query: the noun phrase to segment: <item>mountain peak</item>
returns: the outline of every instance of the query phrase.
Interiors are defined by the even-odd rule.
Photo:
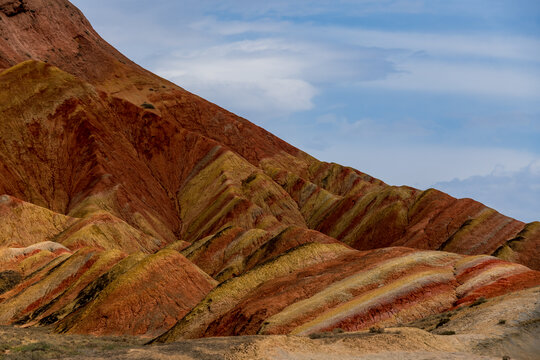
[[[97,34],[81,12],[77,8],[67,1],[61,0],[46,1],[36,0],[0,0],[0,19],[2,26],[0,26],[0,68],[7,68],[28,59],[34,59],[54,64],[66,71],[90,81],[99,79],[103,80],[104,70],[112,62],[112,58],[125,62],[129,61],[111,47]],[[96,60],[102,61],[103,65],[97,66]]]

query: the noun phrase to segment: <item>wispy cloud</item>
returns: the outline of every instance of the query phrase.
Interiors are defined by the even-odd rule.
[[[444,0],[297,0],[293,2],[286,0],[275,0],[262,3],[248,0],[233,0],[225,1],[202,0],[199,2],[211,5],[215,12],[222,12],[250,17],[260,16],[297,17],[311,17],[317,15],[361,16],[379,14],[421,14],[432,15],[436,14],[445,15],[477,15],[480,11],[485,17],[508,16],[509,4],[515,7],[524,8],[531,10],[538,10],[539,6],[535,0],[494,0],[484,1],[454,0],[450,1]]]
[[[467,146],[459,145],[416,144],[412,141],[404,142],[408,134],[394,135],[372,131],[369,135],[356,141],[346,138],[339,142],[326,143],[320,148],[316,143],[309,147],[309,142],[305,141],[307,151],[318,158],[327,161],[334,161],[339,158],[339,163],[354,167],[377,177],[392,185],[409,185],[424,189],[449,179],[463,180],[473,176],[486,176],[492,173],[494,168],[503,168],[511,172],[515,172],[536,160],[540,159],[538,155],[527,151],[504,148]],[[323,143],[325,138],[318,138]]]
[[[538,98],[540,93],[540,40],[523,37],[495,37],[491,35],[429,34],[423,33],[367,30],[355,27],[339,27],[266,19],[259,21],[235,20],[225,21],[212,17],[205,17],[188,24],[189,29],[205,36],[213,44],[202,47],[186,46],[184,42],[156,62],[154,68],[158,73],[211,100],[224,104],[245,115],[257,117],[273,108],[277,117],[285,113],[312,109],[314,97],[327,85],[337,86],[350,84],[395,90],[469,94],[486,96]],[[258,114],[254,112],[257,108],[261,110]]]
[[[230,108],[242,112],[247,112],[255,116],[271,112],[275,116],[279,114],[312,109],[313,105],[312,99],[317,93],[316,87],[301,76],[304,69],[299,52],[287,43],[276,39],[259,39],[233,42],[190,52],[174,52],[168,59],[161,61],[156,69],[157,73],[174,81],[193,91],[221,104],[227,104]]]
[[[455,93],[503,97],[520,97],[540,99],[540,70],[528,70],[505,65],[494,65],[483,63],[464,63],[445,61],[419,60],[412,59],[404,61],[399,64],[399,72],[385,78],[371,82],[369,86],[400,90],[409,90],[429,92]]]
[[[405,50],[409,53],[420,52],[434,56],[446,56],[452,59],[462,57],[482,59],[506,59],[536,61],[540,61],[540,39],[522,36],[495,35],[490,33],[482,34],[468,34],[462,33],[458,30],[454,33],[440,33],[397,31],[385,31],[354,28],[332,27],[327,30],[335,36],[339,36],[350,39],[351,43],[362,46],[370,46]]]
[[[496,168],[490,174],[483,176],[475,176],[460,180],[456,179],[450,181],[437,183],[433,186],[458,197],[471,197],[484,203],[489,206],[494,208],[505,214],[526,222],[538,221],[540,218],[540,186],[540,160],[538,160],[516,171],[510,171],[501,166]]]
[[[277,117],[294,112],[312,109],[314,97],[319,93],[323,84],[335,84],[379,79],[394,71],[392,64],[384,58],[388,55],[384,50],[364,48],[340,49],[330,43],[325,44],[306,39],[290,39],[281,33],[268,37],[259,37],[247,40],[228,39],[222,43],[202,49],[184,50],[178,49],[156,63],[155,69],[157,73],[178,83],[190,90],[220,104],[226,104],[231,109],[251,118],[269,117]],[[227,25],[218,28],[228,33],[238,30],[227,30]],[[250,28],[236,24],[232,28]]]
[[[278,15],[281,17],[304,17],[323,14],[331,14],[335,13],[352,15],[356,15],[378,13],[417,13],[426,11],[429,7],[424,0],[297,0],[293,2],[286,0],[275,0],[262,3],[248,0],[232,0],[225,2],[220,2],[214,5],[217,11],[233,13],[251,17],[256,16],[261,16]]]
[[[540,93],[540,39],[523,36],[486,33],[434,32],[424,31],[368,29],[353,23],[343,24],[319,22],[315,20],[301,21],[303,17],[318,15],[330,17],[334,14],[351,17],[375,13],[425,14],[434,12],[447,13],[458,8],[470,9],[470,2],[458,1],[447,7],[444,1],[346,0],[285,1],[281,0],[264,3],[244,0],[185,2],[161,2],[152,7],[139,0],[128,2],[121,0],[125,5],[101,15],[104,19],[111,18],[105,31],[108,38],[122,45],[121,50],[131,51],[146,66],[189,90],[253,119],[285,116],[291,113],[313,109],[316,95],[323,96],[326,87],[357,85],[390,90],[453,93],[487,96],[538,98]],[[124,30],[125,22],[135,25],[128,31]],[[90,0],[79,0],[83,5]]]

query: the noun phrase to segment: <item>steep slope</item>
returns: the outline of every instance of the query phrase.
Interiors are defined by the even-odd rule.
[[[138,162],[138,155],[129,140],[118,127],[127,125],[125,120],[132,117],[120,118],[118,109],[125,111],[131,109],[130,115],[143,121],[147,118],[142,110],[98,92],[90,85],[52,66],[37,61],[28,61],[0,73],[0,166],[3,175],[0,181],[0,191],[61,213],[81,217],[97,210],[107,210],[159,238],[166,240],[175,238],[172,232],[179,226],[177,218],[167,213],[175,212],[174,205],[163,191],[151,191],[161,187],[144,163]],[[132,206],[135,210],[129,211]]]
[[[186,257],[220,282],[242,274],[248,270],[266,261],[284,253],[298,246],[309,243],[336,244],[340,242],[317,232],[298,227],[291,226],[285,229],[273,238],[271,233],[260,229],[251,229],[247,231],[239,227],[228,227],[213,235],[200,239],[180,251],[186,256]]]
[[[364,175],[353,172],[343,179],[343,172],[336,178],[332,172],[326,174],[320,185],[286,170],[280,169],[278,164],[271,165],[271,161],[267,160],[264,164],[265,172],[284,188],[297,203],[309,227],[340,240],[359,250],[367,250],[390,246],[405,246],[414,248],[449,251],[467,255],[488,254],[519,262],[535,269],[540,269],[537,259],[538,250],[540,246],[540,232],[536,231],[536,223],[526,224],[503,215],[471,199],[456,199],[435,189],[422,191],[406,186],[388,186]],[[344,192],[335,189],[336,184],[351,184]],[[332,189],[335,193],[329,192],[326,188]]]
[[[354,169],[320,162],[254,125],[156,76],[134,64],[100,38],[81,13],[66,0],[3,0],[0,9],[0,68],[7,68],[30,58],[48,62],[77,77],[53,72],[47,67],[38,71],[36,63],[13,69],[3,75],[2,118],[12,119],[2,133],[19,136],[19,142],[4,142],[2,163],[5,175],[0,191],[64,214],[84,215],[92,210],[103,209],[150,235],[168,244],[181,238],[190,241],[213,234],[225,226],[260,227],[278,232],[285,226],[293,225],[315,229],[345,242],[358,249],[372,249],[386,246],[401,245],[427,249],[441,249],[468,254],[492,254],[524,230],[525,224],[506,217],[470,200],[457,200],[437,191],[422,192],[411,188],[394,188]],[[529,266],[538,266],[522,245],[512,257]],[[534,235],[528,242],[527,248],[540,245],[540,236]],[[145,101],[156,109],[145,110],[137,107]],[[60,141],[53,136],[64,128],[68,130]],[[281,192],[265,174],[284,188],[289,196]],[[71,127],[66,126],[67,118],[77,118]],[[57,142],[67,151],[56,154]],[[28,123],[25,130],[20,127],[22,117]],[[222,172],[226,174],[221,183],[217,174]],[[110,154],[121,154],[120,158],[109,159]],[[67,170],[70,175],[66,177],[58,174]],[[129,176],[124,170],[127,163],[130,170]],[[202,187],[211,185],[206,192],[201,192]],[[43,123],[45,116],[53,123]],[[198,204],[198,210],[191,209],[194,203]],[[246,173],[244,180],[237,176]],[[22,94],[14,100],[13,94]]]
[[[174,250],[163,250],[155,254],[147,257],[114,278],[97,294],[97,298],[90,304],[83,304],[87,296],[97,289],[91,287],[82,292],[75,301],[78,309],[58,323],[58,330],[62,332],[89,333],[99,335],[107,334],[124,335],[136,335],[155,336],[162,333],[176,323],[180,319],[212,289],[216,283],[207,275]]]
[[[129,256],[118,248],[126,249],[146,237],[122,221],[111,222],[109,231],[79,233],[89,226],[100,226],[94,215],[81,219],[69,218],[70,225],[56,230],[60,234],[50,236],[66,246],[51,241],[34,244],[24,248],[5,248],[0,251],[0,274],[10,274],[0,298],[0,322],[5,323],[31,325],[54,325],[58,331],[79,333],[152,336],[157,336],[171,328],[159,341],[173,341],[181,337],[295,333],[305,334],[337,328],[354,331],[378,324],[389,325],[414,320],[472,302],[481,297],[491,297],[540,284],[540,274],[521,265],[504,262],[489,256],[466,257],[440,251],[423,252],[407,248],[389,248],[360,253],[339,241],[313,230],[295,226],[286,227],[276,235],[263,229],[249,229],[230,226],[217,233],[190,243],[181,240],[150,256],[137,251]],[[7,219],[22,219],[21,214],[37,221],[44,229],[51,228],[63,216],[13,198],[5,198],[12,207],[4,210]],[[121,235],[115,240],[110,237],[116,231]],[[215,290],[211,291],[218,283],[205,273],[222,283]],[[98,217],[110,217],[102,210]],[[101,249],[87,247],[99,244]]]
[[[51,240],[76,220],[54,212],[48,209],[24,202],[16,198],[3,194],[0,198],[0,247],[26,247],[41,242]]]
[[[525,264],[533,269],[540,269],[540,257],[537,255],[540,247],[540,222],[537,221],[526,225],[515,238],[509,240],[498,248],[493,255],[505,260]]]
[[[22,201],[16,198],[5,195],[0,198],[0,247],[18,247],[30,249],[32,245],[49,241],[57,242],[72,250],[87,246],[105,249],[116,249],[128,252],[142,251],[148,253],[152,252],[162,246],[162,242],[134,228],[122,220],[103,210],[96,211],[82,218],[65,216],[39,206]]]
[[[80,249],[73,253],[56,251],[56,256],[51,256],[44,246],[31,248],[33,256],[40,254],[46,260],[32,267],[35,271],[22,273],[22,268],[16,268],[23,276],[19,282],[0,295],[0,320],[1,324],[36,325],[56,324],[57,330],[63,332],[100,334],[156,336],[167,330],[179,320],[216,285],[215,281],[180,254],[173,250],[164,250],[152,255],[136,253],[129,256],[117,250],[104,251],[88,247]],[[64,248],[57,244],[57,248]]]
[[[106,211],[163,242],[159,246],[175,241],[179,235],[191,240],[214,232],[229,222],[246,227],[278,228],[283,224],[306,224],[296,205],[284,190],[247,161],[211,140],[167,122],[158,116],[133,105],[100,92],[88,84],[52,66],[37,61],[28,61],[0,73],[0,114],[4,120],[0,125],[0,163],[6,175],[0,180],[0,192],[7,193],[72,217],[88,217],[101,211]],[[167,164],[166,174],[153,169],[156,162]],[[199,226],[204,221],[206,227]]]
[[[162,79],[134,64],[100,38],[81,13],[66,0],[0,0],[0,324],[51,325],[59,332],[149,336],[165,341],[188,337],[258,334],[306,334],[340,328],[351,332],[375,325],[391,325],[472,303],[480,297],[490,297],[539,285],[540,223],[523,224],[470,199],[455,199],[435,189],[424,191],[405,186],[390,186],[358,170],[318,161],[253,124]]]
[[[136,65],[103,40],[94,30],[80,11],[67,0],[0,0],[0,17],[2,21],[0,28],[0,69],[10,67],[29,59],[37,59],[54,65],[89,82],[100,89],[138,105],[146,101],[153,103],[167,120],[204,135],[234,149],[248,160],[255,161],[282,151],[294,155],[299,154],[298,150],[262,129],[156,76]],[[13,6],[18,2],[22,6]]]
[[[534,288],[491,299],[481,304],[432,316],[420,321],[393,328],[387,328],[382,332],[364,331],[344,333],[339,331],[313,334],[309,336],[291,336],[287,335],[224,337],[197,339],[186,339],[160,346],[143,346],[140,339],[125,337],[118,339],[114,338],[51,333],[48,329],[0,327],[0,336],[3,340],[4,357],[8,359],[15,357],[33,357],[80,360],[95,359],[125,360],[132,359],[159,360],[168,359],[199,360],[203,359],[220,360],[316,359],[335,360],[353,359],[406,360],[479,360],[507,358],[525,360],[537,360],[540,349],[537,334],[540,327],[538,320],[540,310],[535,304],[540,288]]]
[[[66,290],[69,292],[70,287],[82,277],[87,271],[91,272],[95,272],[99,275],[99,271],[92,267],[101,265],[106,267],[107,262],[100,261],[100,257],[109,255],[89,248],[83,248],[73,254],[66,253],[54,259],[27,277],[13,289],[2,295],[3,300],[0,304],[0,322],[5,323],[26,322],[25,318],[31,313],[46,304],[50,303],[63,295]]]

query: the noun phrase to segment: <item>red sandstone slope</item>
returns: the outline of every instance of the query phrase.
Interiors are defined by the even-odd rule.
[[[158,112],[169,120],[214,139],[225,145],[232,147],[248,160],[255,161],[282,151],[295,155],[300,151],[260,128],[160,78],[136,65],[103,40],[94,30],[78,9],[66,0],[0,0],[0,70],[5,69],[29,59],[38,59],[54,65],[65,71],[91,83],[99,89],[139,105],[146,101],[158,104]],[[229,130],[224,132],[224,123],[230,124]],[[257,143],[257,147],[252,146],[253,141]]]
[[[421,191],[410,187],[394,187],[352,168],[320,162],[253,124],[166,81],[132,63],[97,35],[83,15],[66,0],[0,0],[0,194],[0,224],[0,324],[52,324],[58,331],[110,334],[158,335],[172,327],[160,340],[214,335],[266,333],[307,333],[341,327],[350,331],[378,323],[387,324],[412,320],[473,301],[480,296],[492,296],[540,284],[539,268],[540,228],[537,223],[523,224],[470,199],[456,199],[436,190]],[[142,102],[152,103],[156,109],[142,108]]]
[[[506,259],[513,259],[537,268],[534,255],[524,249],[537,248],[540,238],[534,230],[526,240],[519,236],[526,226],[470,200],[457,200],[437,191],[420,192],[414,189],[389,187],[378,180],[349,168],[319,162],[256,126],[148,72],[130,61],[99,37],[81,13],[66,0],[1,0],[0,6],[0,70],[30,58],[48,62],[75,76],[51,74],[31,66],[3,75],[2,116],[10,119],[10,124],[3,124],[2,135],[18,136],[18,143],[3,141],[2,154],[3,176],[0,191],[65,214],[77,212],[84,215],[89,209],[104,209],[141,230],[169,243],[180,237],[190,241],[217,232],[223,225],[258,226],[262,220],[265,228],[279,228],[279,224],[305,226],[322,232],[362,250],[394,245],[402,245],[428,249],[441,249],[468,254],[495,253]],[[236,186],[214,184],[214,193],[186,195],[208,185],[208,181],[189,184],[198,172],[209,167],[219,172],[225,167],[245,169],[243,179],[227,178]],[[189,208],[193,203],[207,201],[207,208],[219,198],[221,207],[232,207],[227,213],[205,212],[204,206],[196,213],[182,214],[182,199]],[[243,181],[258,173],[267,177],[250,185],[259,189],[277,182],[289,196],[276,189],[267,195],[249,193],[250,183]],[[96,193],[114,193],[115,205],[96,200]],[[265,218],[253,221],[237,214],[247,212],[266,212]],[[137,106],[146,101],[155,105],[156,111],[143,110]],[[48,87],[38,100],[33,92],[37,87]],[[50,138],[60,129],[67,129],[60,140]],[[25,95],[13,104],[12,95],[17,92]],[[200,229],[201,218],[212,223]],[[77,119],[71,127],[65,127],[69,118]],[[233,150],[226,160],[221,152]],[[18,76],[33,78],[20,83]],[[21,128],[21,117],[30,123]],[[285,201],[274,207],[276,197]],[[56,153],[59,142],[65,151]],[[44,124],[46,117],[53,117],[54,121]],[[127,163],[130,174],[123,170]]]

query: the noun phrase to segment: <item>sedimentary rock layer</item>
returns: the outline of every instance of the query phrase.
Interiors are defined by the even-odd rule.
[[[405,248],[390,248],[360,252],[339,244],[326,244],[312,243],[300,246],[218,286],[171,330],[156,340],[160,342],[168,342],[181,338],[265,334],[294,334],[303,335],[334,330],[355,331],[365,329],[375,325],[388,326],[404,323],[473,303],[480,298],[487,298],[535,286],[540,280],[540,273],[517,264],[505,262],[490,256],[466,256],[438,251],[422,251]]]
[[[167,342],[182,337],[258,334],[307,334],[341,328],[350,332],[375,325],[393,325],[469,304],[481,299],[539,285],[540,224],[524,224],[470,199],[457,199],[434,189],[423,191],[405,186],[391,186],[360,171],[336,164],[321,162],[253,124],[137,66],[100,38],[81,13],[67,0],[0,0],[0,324],[49,325],[61,332],[148,336]]]

